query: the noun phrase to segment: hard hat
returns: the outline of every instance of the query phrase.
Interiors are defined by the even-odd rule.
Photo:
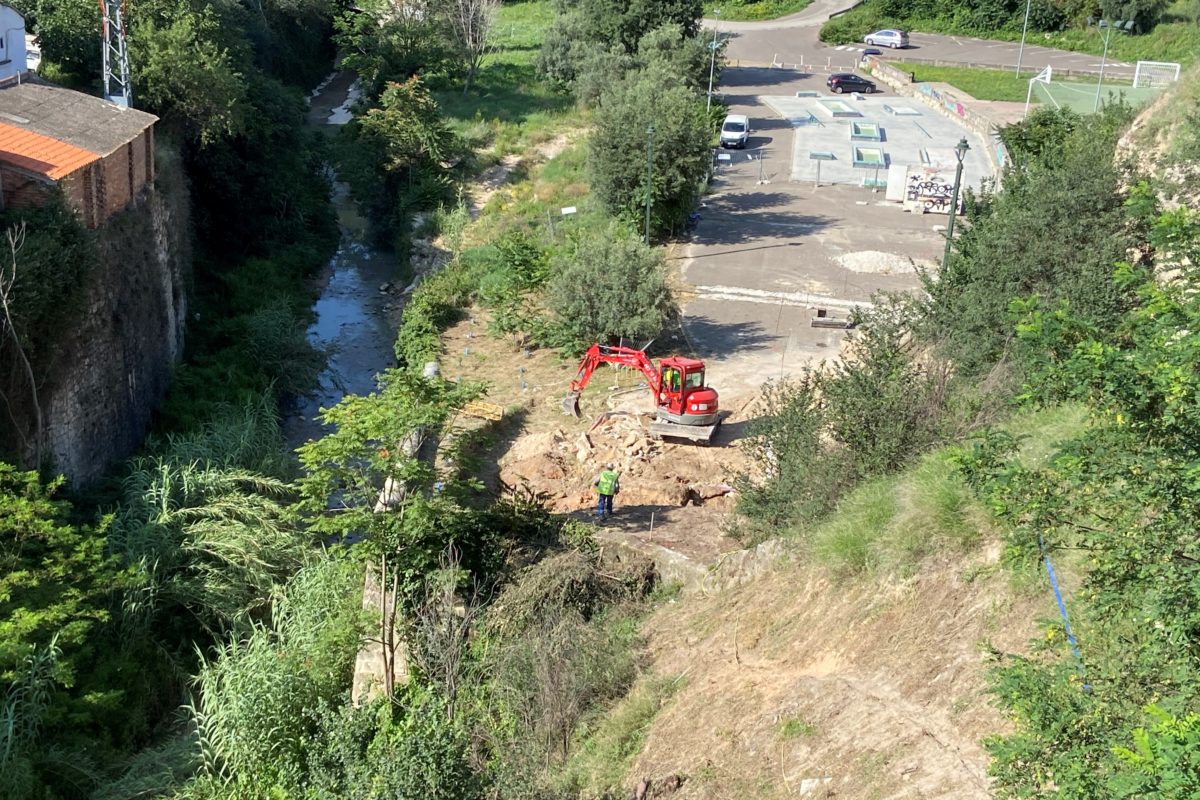
[[[608,462],[606,465],[606,469],[613,470],[615,469],[615,464],[612,462]]]

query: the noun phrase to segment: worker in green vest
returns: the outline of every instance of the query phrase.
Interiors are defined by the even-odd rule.
[[[594,484],[598,492],[597,516],[602,520],[613,514],[613,498],[620,491],[619,480],[619,475],[615,470],[614,463],[608,463],[600,473]]]

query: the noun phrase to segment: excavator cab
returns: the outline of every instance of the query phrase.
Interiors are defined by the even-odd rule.
[[[717,419],[718,403],[716,391],[705,386],[705,365],[701,360],[679,357],[671,357],[662,360],[660,364],[661,388],[658,399],[658,417],[665,421],[687,425],[710,425]]]

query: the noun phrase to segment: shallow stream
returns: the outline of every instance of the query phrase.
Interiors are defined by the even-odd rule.
[[[320,376],[318,389],[306,396],[295,398],[285,414],[283,424],[286,443],[291,449],[321,435],[323,427],[317,417],[320,409],[334,405],[348,394],[365,394],[374,390],[376,374],[393,365],[395,331],[383,306],[389,299],[380,286],[393,280],[396,264],[392,254],[376,250],[368,244],[365,221],[359,216],[345,184],[335,181],[332,202],[338,216],[341,240],[324,273],[320,295],[313,307],[315,319],[308,331],[309,341],[329,353],[328,363]],[[332,75],[312,94],[307,122],[311,125],[336,125],[348,121],[347,109],[357,90],[351,74],[342,72]]]

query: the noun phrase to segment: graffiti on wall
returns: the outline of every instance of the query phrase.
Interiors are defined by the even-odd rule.
[[[928,83],[922,83],[917,85],[920,92],[942,106],[947,111],[961,118],[967,118],[967,109],[959,102],[951,96],[940,91]]]
[[[905,205],[909,210],[931,213],[949,213],[952,199],[953,183],[936,171],[924,170],[917,172],[910,172],[907,177]]]

